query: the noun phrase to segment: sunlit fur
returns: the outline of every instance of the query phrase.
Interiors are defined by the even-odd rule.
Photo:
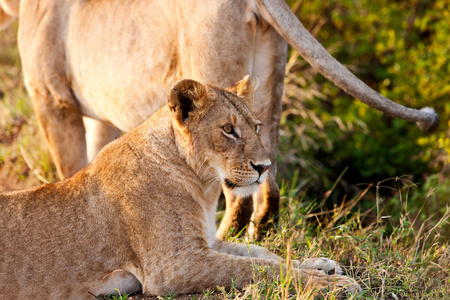
[[[0,193],[0,299],[92,299],[92,294],[129,293],[139,290],[149,295],[163,295],[181,293],[199,292],[219,286],[240,288],[254,280],[253,264],[274,268],[266,275],[271,278],[287,271],[281,258],[259,246],[223,242],[215,238],[215,213],[223,182],[235,165],[249,170],[259,162],[268,163],[268,156],[254,127],[259,122],[245,104],[248,100],[246,90],[226,90],[204,85],[191,80],[181,80],[173,86],[169,94],[169,103],[132,131],[106,146],[90,164],[66,180],[22,191]],[[359,287],[351,278],[334,274],[335,262],[326,260],[306,263],[294,262],[293,272],[305,282],[318,288],[344,288],[355,292]],[[232,138],[224,135],[222,127],[228,123],[232,124],[240,136]],[[229,179],[256,185],[254,175],[250,181],[234,174]]]

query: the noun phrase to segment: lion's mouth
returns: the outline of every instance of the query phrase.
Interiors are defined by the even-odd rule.
[[[239,188],[242,187],[246,187],[251,186],[255,184],[261,184],[260,179],[262,178],[258,178],[256,181],[246,184],[240,185],[235,183],[228,179],[225,179],[224,182],[227,187],[231,189]]]
[[[229,179],[224,179],[224,183],[226,187],[230,189],[236,196],[247,197],[252,195],[257,191],[259,187],[264,181],[266,177],[267,176],[259,176],[259,178],[254,181],[244,184],[238,184]]]
[[[224,179],[226,180],[224,181],[226,186],[229,188],[233,189],[238,187],[240,186],[234,183],[228,179]]]

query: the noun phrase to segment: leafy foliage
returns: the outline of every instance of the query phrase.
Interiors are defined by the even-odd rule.
[[[447,31],[450,26],[450,7],[447,0],[416,0],[396,1],[342,0],[320,1],[311,0],[307,1],[289,1],[303,23],[334,56],[373,88],[392,100],[409,107],[420,108],[427,106],[434,107],[440,116],[441,124],[437,132],[425,137],[416,126],[405,121],[388,117],[345,94],[309,67],[295,52],[291,50],[286,83],[280,152],[280,179],[292,176],[294,170],[300,170],[300,178],[310,190],[309,197],[320,198],[322,193],[329,188],[341,172],[348,167],[339,186],[344,193],[354,190],[359,183],[375,183],[386,178],[408,175],[410,179],[419,184],[417,200],[430,193],[427,184],[423,184],[430,175],[433,181],[440,184],[444,183],[449,161],[450,141],[448,128],[450,111],[450,84],[448,75],[450,71],[450,36]],[[440,202],[442,210],[449,203],[448,199]]]

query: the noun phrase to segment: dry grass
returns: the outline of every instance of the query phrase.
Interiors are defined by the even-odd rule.
[[[41,184],[48,181],[54,181],[57,177],[46,143],[38,127],[30,99],[25,90],[21,76],[21,68],[16,39],[17,29],[17,23],[0,33],[0,147],[0,189],[13,189],[24,188]]]

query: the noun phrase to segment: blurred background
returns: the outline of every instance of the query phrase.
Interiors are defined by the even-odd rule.
[[[296,178],[297,188],[304,200],[319,203],[317,208],[339,206],[347,197],[365,189],[372,184],[358,205],[359,210],[369,209],[378,201],[379,209],[386,209],[394,222],[406,210],[418,220],[442,217],[450,203],[449,153],[450,149],[450,34],[450,2],[446,0],[404,0],[400,1],[384,0],[373,1],[365,0],[295,1],[289,0],[289,4],[298,17],[332,55],[371,87],[392,100],[408,107],[419,108],[430,106],[438,112],[441,122],[436,133],[426,136],[414,124],[384,115],[349,96],[316,72],[294,51],[290,52],[287,73],[279,152],[279,181]],[[447,227],[447,239],[450,232]]]

